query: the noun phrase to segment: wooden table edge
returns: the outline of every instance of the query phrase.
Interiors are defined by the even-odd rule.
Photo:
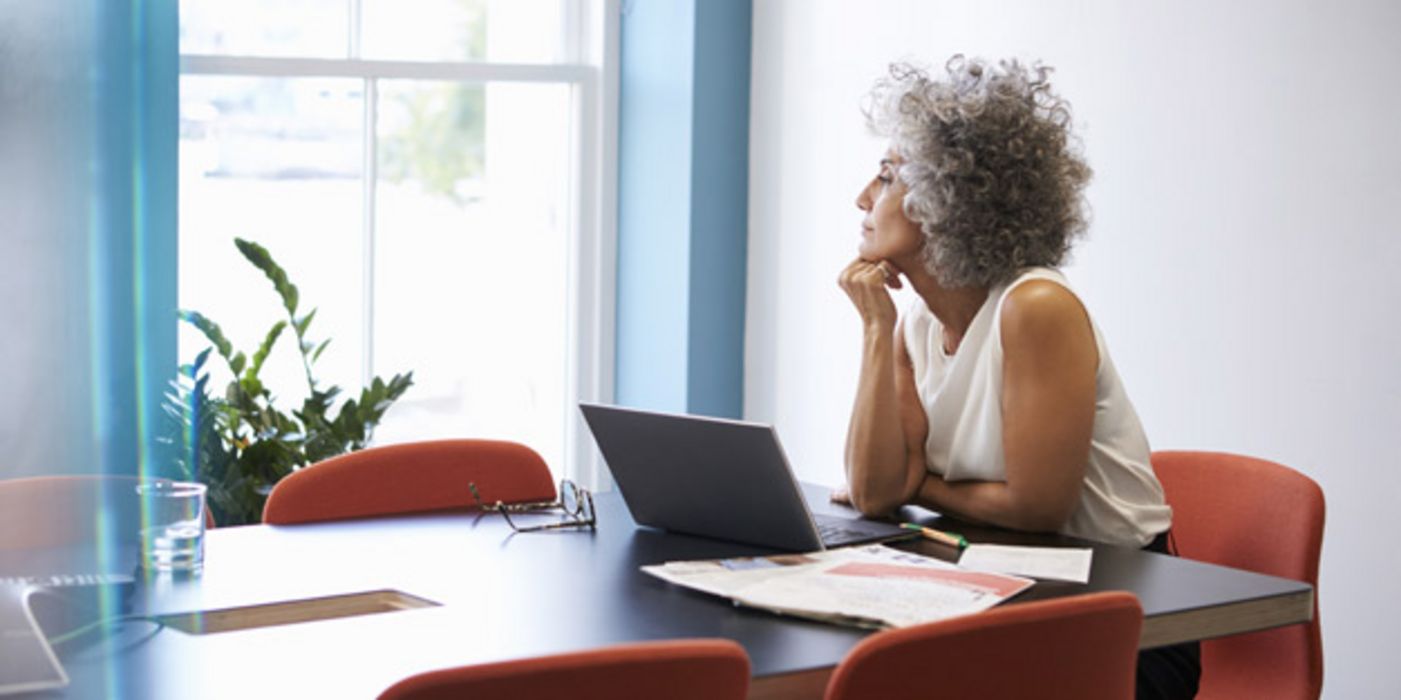
[[[1314,590],[1310,588],[1292,593],[1200,608],[1174,613],[1160,614],[1145,618],[1140,640],[1140,649],[1147,649],[1195,640],[1203,640],[1264,630],[1287,625],[1307,623],[1313,619]]]
[[[827,667],[752,678],[747,696],[748,700],[785,700],[801,698],[807,700],[823,697],[829,679],[835,667]]]

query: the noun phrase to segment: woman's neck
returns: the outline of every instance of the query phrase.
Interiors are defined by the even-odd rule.
[[[951,355],[957,350],[969,326],[985,302],[989,290],[985,287],[944,287],[931,275],[921,269],[905,275],[913,288],[943,327],[944,351]]]

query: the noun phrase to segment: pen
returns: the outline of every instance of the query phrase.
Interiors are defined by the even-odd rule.
[[[968,546],[967,540],[962,536],[955,533],[948,533],[911,523],[903,523],[900,527],[910,530],[918,532],[926,538],[960,549]]]

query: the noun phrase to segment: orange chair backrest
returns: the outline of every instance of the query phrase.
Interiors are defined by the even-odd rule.
[[[1320,487],[1308,477],[1284,465],[1252,457],[1215,452],[1161,451],[1152,454],[1152,464],[1173,509],[1173,538],[1182,557],[1307,582],[1315,587],[1314,620],[1307,624],[1207,641],[1202,644],[1203,674],[1199,699],[1237,697],[1316,698],[1321,693],[1323,665],[1317,594],[1318,572],[1325,517],[1325,501]]]
[[[278,482],[269,496],[263,515],[263,523],[290,524],[469,507],[477,505],[467,484],[475,483],[483,500],[487,503],[549,501],[556,497],[551,473],[542,458],[529,447],[509,441],[461,439],[409,443],[370,448],[328,459],[295,472]]]
[[[1126,592],[1105,592],[1042,601],[1008,604],[980,613],[877,633],[858,644],[837,667],[828,683],[826,700],[893,700],[935,698],[976,698],[984,700],[1023,698],[1073,698],[1077,700],[1123,700],[1134,696],[1136,662],[1143,614],[1136,597]]]
[[[617,698],[666,698],[670,700],[739,700],[746,697],[750,674],[748,657],[741,646],[729,640],[697,639],[637,643],[582,652],[433,671],[409,677],[384,690],[378,700],[456,700],[460,698],[506,698],[512,700],[613,700]]]

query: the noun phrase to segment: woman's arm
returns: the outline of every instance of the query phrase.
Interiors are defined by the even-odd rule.
[[[1099,359],[1093,331],[1083,306],[1069,290],[1052,282],[1033,280],[1016,287],[1004,301],[1000,322],[1003,350],[1002,420],[1006,482],[946,482],[935,476],[923,479],[917,500],[931,508],[982,522],[1028,531],[1057,531],[1075,511],[1088,459],[1095,411],[1096,377]]]
[[[894,306],[886,289],[890,277],[878,265],[857,259],[843,271],[840,283],[861,314],[863,330],[862,360],[856,395],[847,437],[845,463],[851,502],[866,515],[884,515],[912,500],[922,479],[922,432],[913,432],[907,409],[912,401],[923,421],[923,413],[914,390],[912,371],[901,341]],[[921,447],[920,471],[914,474],[907,444],[917,436]]]

